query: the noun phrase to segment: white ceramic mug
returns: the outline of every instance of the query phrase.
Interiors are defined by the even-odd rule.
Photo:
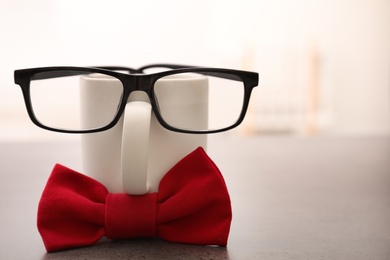
[[[85,174],[103,183],[111,193],[123,192],[135,195],[139,195],[157,191],[159,183],[165,173],[181,159],[200,145],[206,150],[207,142],[207,135],[197,134],[186,134],[178,133],[167,130],[160,125],[153,113],[149,99],[145,92],[135,91],[130,94],[124,113],[119,122],[111,129],[101,132],[90,134],[85,134],[81,136],[83,170]],[[208,82],[206,76],[190,74],[183,74],[179,76],[171,76],[157,82],[156,84],[164,84],[164,89],[171,90],[161,94],[159,100],[163,99],[167,102],[182,102],[183,100],[197,104],[192,116],[184,118],[177,118],[177,120],[196,120],[198,124],[207,124],[207,118]],[[116,91],[120,91],[121,81],[101,75],[87,75],[80,78],[81,90],[80,96],[82,119],[82,125],[96,125],[100,118],[104,117],[104,113],[109,113],[105,105],[118,100]],[[196,84],[191,90],[180,88],[180,84]],[[91,104],[94,109],[87,109]],[[176,98],[171,99],[173,92]],[[203,102],[196,102],[201,98]],[[189,93],[190,90],[197,93]]]

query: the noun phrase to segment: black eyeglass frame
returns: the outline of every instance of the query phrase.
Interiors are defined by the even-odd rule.
[[[180,65],[164,64],[152,64],[138,69],[134,69],[126,67],[102,66],[94,67],[78,67],[68,66],[46,67],[23,69],[14,71],[14,82],[21,87],[27,111],[32,122],[36,125],[44,129],[57,132],[81,134],[101,132],[109,129],[115,126],[120,119],[125,109],[128,98],[133,91],[144,91],[148,96],[154,113],[159,123],[166,129],[176,132],[192,134],[208,134],[226,131],[235,128],[244,120],[253,88],[258,85],[258,73],[246,71],[218,68],[211,68]],[[44,79],[59,77],[79,75],[86,75],[92,73],[98,73],[110,76],[120,80],[123,86],[123,93],[121,102],[116,115],[110,123],[105,126],[92,129],[82,130],[74,130],[60,129],[47,126],[38,121],[34,113],[30,96],[30,84],[31,80]],[[244,97],[242,109],[238,119],[234,124],[224,128],[212,130],[190,130],[177,128],[173,127],[166,123],[160,114],[157,102],[156,101],[154,91],[154,85],[160,78],[181,73],[194,73],[232,79],[240,78],[244,85]],[[165,68],[171,70],[148,74],[144,74],[144,71],[152,68]],[[33,77],[41,73],[46,73],[45,77]],[[118,72],[124,71],[128,73]],[[232,74],[232,78],[228,77]]]

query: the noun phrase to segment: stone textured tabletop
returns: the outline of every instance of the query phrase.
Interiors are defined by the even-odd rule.
[[[311,138],[280,136],[267,136],[248,138],[229,135],[214,135],[209,138],[208,153],[223,173],[231,196],[233,212],[233,220],[227,248],[176,244],[157,239],[137,239],[118,241],[103,239],[95,246],[47,254],[36,227],[36,214],[39,198],[51,169],[56,162],[81,171],[80,146],[78,142],[0,143],[0,259],[356,259],[390,259],[390,137],[315,137]]]

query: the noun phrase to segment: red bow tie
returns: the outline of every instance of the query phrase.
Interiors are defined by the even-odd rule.
[[[217,167],[207,155],[202,148],[198,148],[180,161],[164,176],[159,185],[159,192],[144,195],[112,194],[100,183],[89,177],[57,164],[54,168],[43,192],[38,209],[38,228],[48,252],[90,245],[95,243],[103,236],[112,239],[124,239],[142,237],[159,237],[168,241],[193,244],[226,246],[232,217],[230,199],[223,177]]]

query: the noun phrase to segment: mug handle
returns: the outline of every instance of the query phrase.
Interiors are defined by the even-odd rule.
[[[150,135],[151,110],[151,104],[146,101],[132,101],[127,103],[125,108],[123,126],[122,145],[121,166],[122,186],[125,193],[133,195],[142,195],[148,193],[147,173],[148,169],[148,155]]]

